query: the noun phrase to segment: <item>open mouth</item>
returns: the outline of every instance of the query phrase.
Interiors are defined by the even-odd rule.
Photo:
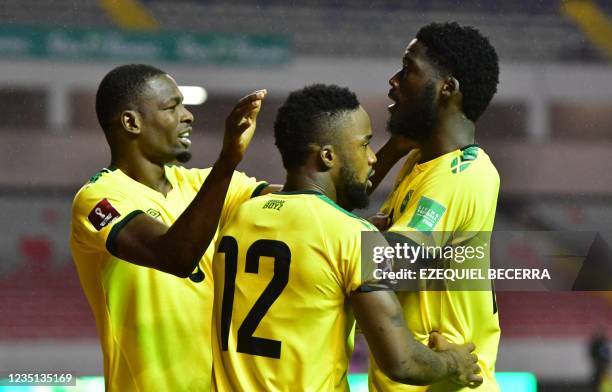
[[[180,133],[179,132],[178,138],[181,143],[185,148],[189,148],[191,145],[191,141],[190,136],[191,132],[191,128],[187,130]]]
[[[372,183],[370,179],[375,174],[375,170],[372,170],[368,176],[368,179],[366,183],[367,188],[371,188],[373,184]]]
[[[388,105],[388,110],[392,110],[395,106],[397,102],[397,100],[394,96],[392,90],[390,90],[388,94],[388,98],[392,100],[393,101],[392,103]]]

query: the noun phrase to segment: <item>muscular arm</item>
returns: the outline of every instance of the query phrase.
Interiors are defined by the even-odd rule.
[[[443,379],[452,377],[459,378],[465,376],[465,385],[469,382],[477,384],[482,382],[482,377],[475,374],[479,371],[475,361],[475,356],[469,353],[475,348],[473,344],[460,346],[455,345],[444,351],[434,351],[415,340],[404,319],[402,309],[393,291],[374,291],[372,292],[353,292],[350,297],[350,302],[357,321],[367,341],[371,351],[379,367],[388,377],[397,382],[415,385],[427,385]]]
[[[215,164],[198,193],[192,202],[174,223],[170,227],[144,213],[133,218],[117,235],[114,249],[109,249],[114,255],[124,260],[140,265],[157,269],[181,277],[188,277],[193,271],[212,240],[216,231],[225,198],[233,172],[233,167],[219,159]]]
[[[226,129],[222,152],[195,198],[176,221],[169,227],[145,214],[136,215],[119,231],[114,241],[114,248],[109,250],[113,255],[127,261],[140,265],[153,268],[181,277],[187,277],[193,271],[212,240],[216,231],[228,188],[235,168],[241,160],[255,130],[256,120],[265,92],[260,91],[249,95],[240,100],[226,120]]]
[[[376,173],[370,178],[373,186],[367,190],[371,194],[382,181],[389,171],[400,159],[408,154],[413,166],[418,162],[419,157],[416,143],[399,136],[392,136],[379,150],[376,155],[377,161],[374,168]]]

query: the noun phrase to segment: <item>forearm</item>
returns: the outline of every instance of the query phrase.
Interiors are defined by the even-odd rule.
[[[256,121],[266,90],[258,90],[240,99],[226,120],[226,127],[221,154],[196,196],[175,222],[170,227],[146,214],[135,216],[119,228],[118,234],[110,238],[113,245],[108,249],[114,256],[141,266],[152,268],[181,277],[187,277],[196,267],[215,235],[226,197],[235,168],[241,161],[255,131]]]
[[[220,158],[215,163],[205,181],[194,199],[181,215],[153,245],[160,256],[171,262],[171,273],[186,278],[195,268],[215,235],[233,173],[236,166]]]
[[[374,167],[375,171],[374,175],[370,179],[372,186],[367,192],[372,193],[382,181],[390,170],[406,153],[396,149],[395,140],[391,137],[376,154],[377,161]]]
[[[455,375],[457,371],[457,366],[451,354],[446,352],[436,352],[417,341],[410,335],[407,349],[408,357],[406,361],[402,362],[403,366],[399,373],[404,376],[397,381],[408,384],[417,385],[428,385]]]
[[[406,384],[419,385],[428,385],[454,374],[456,367],[449,355],[435,352],[419,342],[414,337],[405,320],[402,309],[395,294],[389,291],[359,293],[355,291],[349,299],[357,321],[367,341],[378,367],[392,380]]]

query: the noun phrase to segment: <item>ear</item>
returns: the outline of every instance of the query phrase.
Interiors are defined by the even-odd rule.
[[[121,124],[124,130],[133,134],[139,134],[141,131],[141,118],[139,113],[133,110],[126,110],[121,113],[120,118]]]
[[[460,93],[460,88],[459,81],[455,78],[453,76],[449,76],[444,82],[443,87],[442,85],[441,95],[445,98],[449,98],[456,94]]]
[[[336,164],[337,158],[337,154],[332,145],[322,145],[318,153],[320,161],[325,168],[330,169]]]

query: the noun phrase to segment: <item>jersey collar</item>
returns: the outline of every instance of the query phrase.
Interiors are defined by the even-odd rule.
[[[324,194],[318,191],[312,190],[298,190],[294,191],[281,191],[273,192],[273,194],[286,195],[292,195],[307,194],[320,195],[324,195]]]
[[[451,157],[458,154],[461,155],[462,152],[472,147],[480,148],[479,144],[473,143],[462,147],[444,154],[426,162],[415,165],[414,168],[415,172],[421,172],[426,170]]]

